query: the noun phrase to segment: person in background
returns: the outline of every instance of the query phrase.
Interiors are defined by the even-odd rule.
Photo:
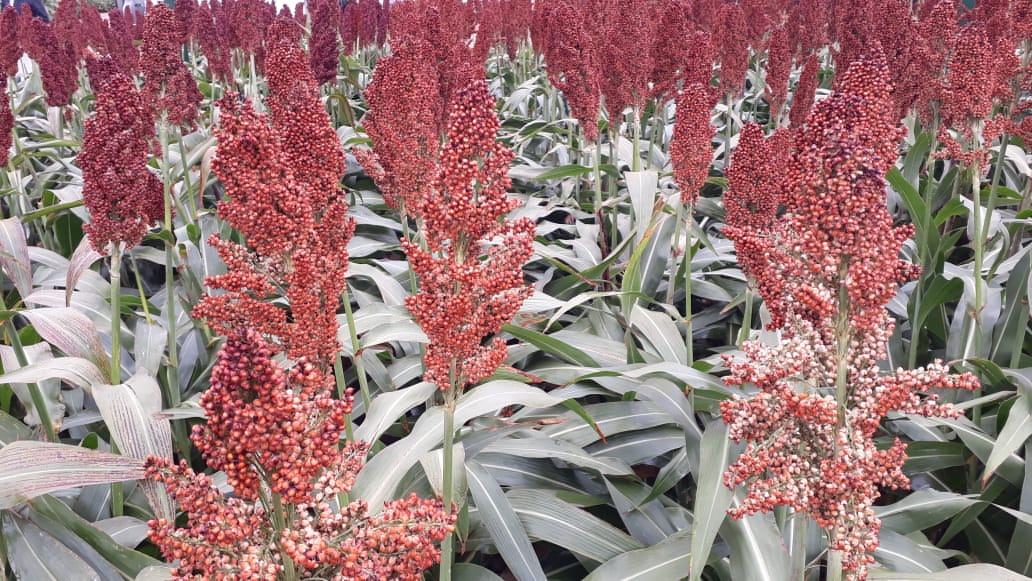
[[[28,6],[30,9],[33,16],[39,18],[45,22],[49,22],[49,16],[46,9],[41,0],[14,0],[13,7],[20,12],[23,6]],[[9,0],[0,0],[0,9],[5,8],[10,5]]]

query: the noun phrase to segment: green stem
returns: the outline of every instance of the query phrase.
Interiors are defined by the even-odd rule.
[[[792,541],[790,551],[792,569],[790,578],[800,581],[805,581],[807,560],[806,559],[807,537],[808,521],[805,513],[799,512],[792,512],[789,517],[792,534]]]
[[[639,149],[640,141],[640,112],[636,106],[632,110],[632,123],[633,153],[631,162],[632,164],[631,170],[635,172],[640,171],[641,167],[641,157]]]
[[[120,342],[121,318],[120,304],[121,292],[121,276],[122,246],[120,242],[110,241],[110,295],[111,317],[111,359],[110,382],[113,386],[121,383],[121,346]]]
[[[124,487],[122,482],[115,482],[110,485],[111,495],[111,506],[112,516],[117,517],[124,515]],[[110,445],[112,453],[119,454],[119,450],[116,442],[112,439]]]
[[[178,139],[178,146],[183,172],[183,189],[189,202],[191,221],[196,220],[198,215],[196,197],[191,192],[191,184],[188,165],[187,167],[187,154],[183,139]]]
[[[272,492],[272,520],[277,539],[280,533],[285,530],[287,521],[285,509],[281,498],[279,494]],[[280,551],[284,569],[282,579],[285,581],[295,581],[299,579],[295,564],[281,547]]]
[[[451,511],[454,503],[453,494],[453,465],[455,399],[455,387],[454,380],[445,394],[444,411],[443,475],[443,503],[446,510]],[[444,539],[441,546],[440,581],[450,581],[452,574],[452,565],[454,557],[454,533],[449,533]],[[454,369],[455,365],[453,361],[451,374],[453,378],[455,374]]]
[[[342,302],[344,306],[349,334],[353,350],[352,364],[354,365],[356,372],[363,402],[367,414],[371,404],[371,396],[363,363],[360,356],[360,345],[359,341],[348,289],[346,284],[342,294]]]
[[[997,194],[1004,172],[1004,166],[1006,157],[1006,151],[1009,146],[1009,136],[1006,134],[1002,134],[1000,144],[1000,151],[998,155],[988,200],[986,204],[986,209],[981,228],[984,236],[988,237],[990,233],[991,220],[993,211],[997,201]],[[990,266],[988,276],[991,279],[995,273],[997,267],[1002,261],[998,260]]]
[[[676,288],[676,276],[681,262],[676,258],[679,254],[683,255],[687,252],[687,248],[682,252],[678,252],[682,229],[684,225],[685,205],[682,200],[678,199],[675,220],[675,229],[671,243],[672,248],[675,258],[671,261],[670,270],[668,276],[668,284],[665,302],[669,304],[673,303],[674,296]]]
[[[694,363],[693,324],[692,301],[692,267],[691,263],[695,246],[691,239],[691,224],[693,220],[693,204],[687,204],[688,238],[684,255],[685,285],[685,315],[686,335],[685,339],[687,364],[691,367]]]
[[[167,407],[176,408],[181,402],[180,386],[178,368],[178,341],[176,307],[177,303],[177,295],[175,286],[176,240],[172,209],[174,203],[170,171],[169,152],[169,126],[165,112],[158,123],[158,130],[162,156],[161,169],[163,187],[164,225],[169,240],[165,240],[165,289],[168,361],[165,367],[165,388],[163,394]],[[181,458],[190,458],[190,443],[184,424],[180,422],[172,422],[173,438]]]
[[[965,348],[965,357],[975,356],[980,358],[982,349],[981,342],[982,328],[980,317],[983,306],[983,282],[984,240],[982,228],[981,203],[981,190],[980,169],[977,162],[972,165],[973,222],[974,280],[974,301],[972,317],[972,335]],[[980,424],[982,412],[980,404],[972,409],[972,420],[976,426]],[[973,398],[978,399],[981,395],[981,385],[973,391]]]
[[[841,551],[833,550],[829,550],[827,560],[827,568],[826,581],[842,581],[843,577],[843,555]]]
[[[41,389],[37,383],[29,383],[27,386],[33,406],[36,411],[48,441],[57,443],[61,442],[59,438]],[[12,318],[4,327],[7,339],[15,354],[21,368],[29,364],[16,327]],[[6,301],[0,292],[0,310],[7,310]],[[2,280],[2,271],[0,271],[0,280]]]
[[[751,332],[751,328],[754,305],[754,294],[751,289],[746,287],[745,306],[742,324],[737,342],[738,347],[741,347],[744,342],[748,340]]]
[[[135,276],[137,290],[141,301],[141,305],[143,310],[146,323],[149,325],[153,323],[150,312],[146,295],[143,286],[142,278],[140,274],[136,257],[130,253],[130,258]]]
[[[346,397],[346,383],[342,366],[341,357],[339,354],[334,357],[333,367],[338,396],[341,400]],[[348,441],[354,441],[353,425],[350,413],[345,416],[345,434]]]

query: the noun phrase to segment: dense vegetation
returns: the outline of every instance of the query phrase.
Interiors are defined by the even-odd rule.
[[[0,17],[0,66],[8,88],[0,104],[0,324],[0,578],[34,579],[529,579],[657,580],[1026,579],[1032,569],[1032,342],[1029,311],[1032,248],[1025,230],[1032,213],[1032,3],[1026,0],[882,2],[675,0],[498,0],[314,1],[292,13],[255,0],[154,5],[140,21],[75,0],[62,0],[50,25],[8,8]]]

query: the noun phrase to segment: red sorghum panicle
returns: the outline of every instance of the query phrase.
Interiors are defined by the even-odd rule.
[[[312,25],[309,43],[310,62],[313,73],[317,82],[322,84],[336,79],[339,51],[337,41],[337,32],[340,9],[337,4],[336,0],[316,0],[310,3]],[[275,68],[270,66],[270,70]]]
[[[325,371],[302,357],[290,370],[285,370],[272,359],[276,352],[256,330],[247,330],[229,336],[219,353],[212,373],[209,389],[201,396],[200,405],[207,411],[208,421],[194,429],[192,439],[211,469],[224,471],[237,496],[250,501],[256,501],[260,484],[258,468],[272,491],[290,502],[301,503],[310,498],[316,480],[321,472],[339,461],[340,450],[337,446],[344,428],[344,417],[351,412],[351,399],[334,399],[329,394],[332,379]]]
[[[781,114],[787,98],[788,86],[792,63],[792,56],[786,26],[782,25],[772,30],[766,42],[767,52],[765,91],[768,100],[771,122],[776,125],[780,122]]]
[[[601,104],[601,70],[598,59],[597,43],[599,39],[591,31],[581,3],[576,0],[548,0],[535,3],[532,33],[534,45],[545,57],[547,73],[551,83],[562,91],[570,109],[570,114],[578,120],[585,139],[594,140],[598,134],[598,121]]]
[[[323,107],[305,55],[287,27],[296,24],[286,16],[269,30],[268,55],[271,121],[231,95],[224,99],[215,167],[229,199],[219,205],[219,215],[245,236],[247,246],[211,238],[229,268],[226,274],[207,279],[208,285],[228,292],[207,297],[193,311],[227,337],[211,373],[210,386],[199,401],[209,421],[194,428],[192,439],[210,467],[224,472],[236,498],[222,497],[208,478],[158,460],[149,460],[149,477],[167,485],[189,517],[183,528],[162,520],[150,522],[150,536],[168,560],[179,560],[174,578],[272,579],[289,565],[304,578],[382,578],[417,579],[441,557],[435,544],[453,530],[455,517],[437,501],[412,498],[390,502],[381,517],[368,517],[364,502],[333,506],[353,484],[367,452],[365,443],[339,444],[353,400],[349,390],[340,398],[333,397],[332,365],[338,354],[336,313],[348,263],[346,247],[352,228],[338,182],[344,171],[343,152]],[[269,300],[285,287],[289,312]],[[275,527],[264,505],[283,523]]]
[[[341,15],[340,22],[340,33],[345,49],[350,52],[356,42],[360,48],[369,45],[379,45],[387,39],[387,9],[377,0],[355,0],[348,3]]]
[[[219,24],[225,24],[213,15],[213,10],[208,3],[202,3],[194,10],[192,17],[192,34],[206,60],[208,76],[212,79],[218,79],[224,82],[231,82],[233,74],[231,64],[230,48],[225,38],[226,32],[219,33]],[[217,2],[214,6],[218,6]]]
[[[26,19],[22,18],[19,22],[19,41],[22,47],[39,66],[44,90],[47,96],[47,104],[51,106],[63,106],[68,105],[77,86],[76,58],[71,47],[59,41],[52,25],[37,18]]]
[[[401,44],[424,41],[431,50],[423,55],[431,69],[436,70],[438,90],[442,106],[434,111],[438,128],[442,130],[446,124],[451,102],[456,92],[465,87],[472,81],[483,78],[485,74],[484,65],[486,54],[476,54],[472,45],[472,39],[476,24],[473,18],[472,5],[459,0],[409,0],[396,6],[391,15],[391,44]]]
[[[954,35],[948,69],[943,92],[942,112],[945,125],[966,126],[971,120],[986,119],[992,111],[992,96],[994,88],[993,68],[995,56],[984,29],[977,25],[970,25],[961,29]]]
[[[750,47],[748,43],[747,24],[741,6],[736,2],[722,4],[717,15],[713,34],[714,42],[717,46],[717,57],[720,63],[719,76],[719,90],[722,95],[738,95],[744,87],[749,66]]]
[[[140,56],[139,51],[132,36],[131,21],[127,23],[126,19],[119,11],[113,11],[108,14],[108,25],[104,32],[105,36],[105,43],[109,54],[119,65],[125,71],[130,74],[138,73]]]
[[[13,142],[13,138],[14,118],[11,110],[9,101],[6,95],[0,95],[0,166],[6,166],[9,160],[9,152]]]
[[[83,174],[83,200],[92,218],[84,227],[95,250],[106,254],[111,242],[122,242],[129,248],[139,243],[150,225],[158,221],[163,214],[163,190],[160,182],[148,169],[147,164],[152,125],[141,95],[130,78],[117,71],[97,77],[95,114],[85,122],[85,132],[78,162]]]
[[[523,282],[522,266],[531,256],[535,224],[528,219],[505,221],[503,217],[520,203],[506,195],[510,182],[508,169],[513,153],[495,139],[500,125],[494,110],[494,100],[483,81],[477,81],[456,95],[449,118],[448,139],[441,152],[441,164],[430,195],[420,205],[426,249],[407,239],[402,244],[419,279],[420,293],[406,299],[406,304],[430,339],[425,359],[425,380],[435,383],[442,389],[461,389],[491,375],[506,356],[505,341],[495,336],[485,347],[483,341],[499,332],[502,326],[510,321],[531,291]]]
[[[716,104],[717,94],[710,88],[697,82],[684,87],[677,99],[677,118],[670,146],[670,156],[673,167],[674,178],[680,190],[682,203],[691,205],[697,200],[700,190],[709,174],[709,168],[712,162],[713,152],[712,140],[714,131],[711,121],[712,110]]]
[[[84,45],[90,47],[95,51],[104,54],[108,53],[105,33],[106,27],[103,20],[98,11],[95,7],[89,4],[84,4],[81,8],[81,33],[83,37]]]
[[[192,36],[193,18],[198,6],[195,0],[176,0],[174,7],[174,12],[176,23],[176,29],[180,44],[189,45]]]
[[[738,223],[734,237],[740,260],[750,265],[761,294],[773,315],[771,327],[780,331],[780,342],[774,346],[755,341],[744,344],[745,358],[727,358],[729,385],[752,385],[760,392],[748,399],[737,397],[720,404],[732,440],[749,442],[746,451],[724,474],[727,486],[747,485],[748,497],[730,513],[737,518],[783,505],[808,514],[829,533],[830,549],[841,552],[849,579],[865,579],[872,552],[877,546],[880,521],[871,509],[882,488],[908,487],[909,481],[901,470],[906,447],[897,439],[889,449],[879,449],[873,437],[889,411],[956,418],[961,413],[926,393],[933,388],[973,389],[978,383],[972,374],[952,375],[940,361],[925,368],[884,375],[879,368],[894,324],[885,307],[901,281],[915,276],[914,268],[897,258],[908,228],[895,228],[885,205],[885,172],[894,165],[900,132],[895,121],[884,62],[879,58],[856,61],[840,78],[837,92],[814,108],[804,131],[798,132],[786,170],[775,160],[766,172],[754,167],[764,153],[761,131],[746,127],[740,147],[749,156],[734,160],[729,178],[739,205],[753,203],[758,212],[745,213],[738,207],[728,221]],[[785,205],[787,213],[765,230],[776,200]],[[770,192],[748,191],[752,188],[771,188]]]
[[[376,184],[390,207],[403,209],[407,213],[418,212],[420,201],[429,196],[430,181],[426,178],[435,174],[442,128],[435,125],[436,113],[443,105],[440,101],[435,70],[428,66],[424,57],[428,48],[424,42],[411,42],[397,48],[392,55],[379,61],[365,95],[369,108],[361,123],[374,144],[373,152],[361,149],[355,151],[356,157]]]
[[[175,13],[162,2],[148,10],[142,48],[141,65],[145,78],[144,91],[149,97],[156,118],[162,111],[166,111],[168,121],[174,125],[183,125],[193,121],[202,96],[193,78],[181,57],[182,46],[179,39]]]
[[[149,537],[168,560],[178,562],[171,574],[174,579],[220,579],[259,580],[274,579],[282,569],[279,550],[264,538],[270,517],[259,504],[246,502],[239,498],[228,498],[221,494],[207,475],[194,473],[184,459],[179,465],[152,456],[147,461],[147,477],[164,484],[168,493],[175,497],[182,511],[187,515],[189,525],[182,527],[163,519],[149,521]]]
[[[792,95],[792,101],[789,115],[790,119],[790,126],[794,128],[800,128],[804,125],[813,105],[819,83],[819,75],[821,68],[820,58],[815,54],[810,54],[806,60],[799,74],[799,78],[795,89]]]
[[[650,92],[649,83],[654,65],[653,46],[658,30],[659,19],[656,10],[657,2],[653,0],[624,0],[618,3],[607,0],[588,0],[584,3],[592,13],[592,18],[587,22],[596,24],[593,32],[600,41],[596,45],[598,65],[602,67],[600,74],[605,107],[609,115],[611,126],[617,128],[625,108],[630,107],[640,112],[644,107]],[[626,31],[635,31],[631,35]]]
[[[17,63],[23,50],[19,43],[18,35],[18,13],[9,5],[0,12],[0,74],[6,82],[6,77],[13,75],[17,69]]]

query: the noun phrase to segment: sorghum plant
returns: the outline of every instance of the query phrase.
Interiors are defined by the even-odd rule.
[[[444,503],[449,510],[452,503],[452,476],[455,400],[464,388],[492,375],[508,353],[505,341],[495,335],[511,320],[532,290],[523,283],[523,265],[532,255],[535,224],[527,218],[507,222],[504,216],[520,204],[507,195],[511,182],[507,172],[514,154],[496,139],[500,124],[494,112],[494,99],[483,80],[474,82],[455,94],[448,119],[447,141],[441,149],[440,166],[427,197],[420,202],[423,246],[412,240],[403,240],[402,246],[419,281],[419,293],[406,298],[406,305],[430,340],[424,358],[424,379],[437,385],[444,393]],[[442,546],[441,579],[451,579],[452,535],[448,536]]]
[[[864,579],[878,541],[880,522],[871,508],[882,487],[905,488],[910,482],[901,470],[907,447],[898,439],[887,449],[879,449],[874,438],[884,417],[891,412],[956,418],[961,412],[927,394],[933,388],[975,389],[978,380],[970,374],[951,375],[946,365],[938,361],[924,368],[883,374],[878,367],[894,324],[885,307],[901,281],[914,277],[916,268],[898,259],[899,248],[912,231],[907,227],[894,228],[885,205],[885,173],[894,164],[900,133],[895,122],[885,67],[882,59],[871,58],[853,63],[840,79],[836,94],[814,107],[804,131],[797,135],[784,178],[741,166],[739,173],[767,176],[752,183],[764,189],[728,209],[745,215],[730,219],[726,233],[735,241],[744,268],[755,280],[781,339],[775,346],[756,341],[744,344],[745,359],[729,360],[728,385],[754,385],[760,392],[749,399],[738,397],[722,403],[721,410],[733,440],[749,442],[746,451],[727,471],[724,482],[730,487],[746,484],[749,496],[730,514],[740,517],[784,505],[813,517],[829,536],[829,579],[839,579],[844,570],[850,579]],[[777,202],[788,207],[785,216],[771,221]],[[756,156],[739,160],[741,165],[764,162]],[[760,147],[764,143],[751,138],[742,147]]]
[[[412,240],[403,240],[403,247],[419,279],[420,292],[405,303],[428,335],[425,378],[445,390],[456,392],[491,375],[506,355],[505,341],[495,336],[487,346],[481,342],[497,333],[514,315],[531,291],[523,282],[522,265],[531,257],[534,225],[529,219],[506,221],[503,217],[521,203],[506,195],[511,182],[507,172],[513,153],[495,139],[500,125],[494,111],[494,100],[483,81],[474,83],[456,94],[449,118],[448,138],[441,152],[440,170],[433,182],[433,193],[422,202],[424,248]]]
[[[225,472],[235,498],[223,498],[206,476],[194,474],[185,463],[175,466],[165,459],[150,459],[148,476],[167,485],[190,519],[184,528],[160,519],[151,523],[151,538],[169,559],[180,559],[175,576],[255,579],[317,577],[337,579],[368,578],[416,579],[440,557],[436,545],[451,529],[453,518],[437,501],[412,497],[388,503],[382,516],[370,517],[364,502],[341,503],[363,462],[367,445],[356,441],[339,445],[351,408],[351,392],[334,399],[332,365],[338,353],[336,313],[348,263],[346,246],[353,229],[338,183],[345,169],[343,152],[323,107],[304,51],[291,38],[292,21],[275,23],[268,42],[269,118],[237,103],[234,95],[225,98],[215,168],[230,198],[219,206],[219,215],[246,237],[247,246],[212,238],[230,272],[207,280],[207,284],[226,293],[208,296],[193,311],[227,337],[212,373],[210,387],[200,399],[209,421],[195,428],[192,439],[210,467]],[[285,288],[290,312],[269,301]],[[286,367],[274,358],[280,354],[290,358]]]

